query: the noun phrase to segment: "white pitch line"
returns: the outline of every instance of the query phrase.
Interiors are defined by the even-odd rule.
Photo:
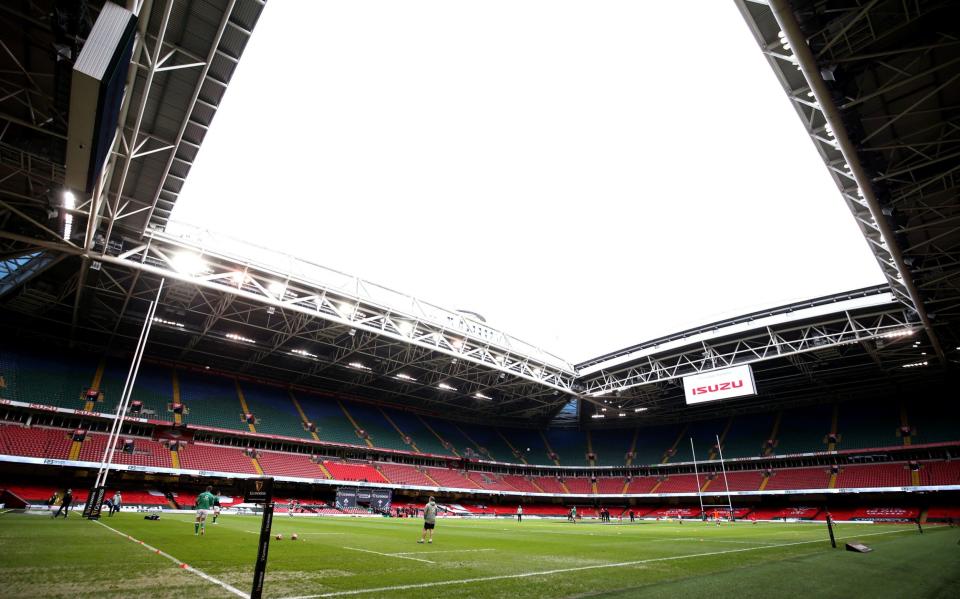
[[[298,533],[297,532],[298,536],[309,535],[344,535],[347,533],[337,532],[304,532],[302,533]],[[259,531],[242,531],[251,534],[259,535],[262,533]]]
[[[156,553],[173,562],[182,568],[193,573],[202,578],[217,585],[234,594],[245,599],[250,599],[250,595],[241,591],[234,587],[203,572],[185,563],[173,556],[163,551],[133,537],[115,529],[103,523],[98,520],[94,520],[94,522],[121,536],[125,537],[129,540],[138,543],[145,548]]]
[[[551,570],[453,580],[440,581],[424,583],[362,589],[292,597],[285,599],[313,599],[395,591],[465,584],[489,581],[533,577],[588,570],[631,566],[659,562],[670,561],[760,550],[816,543],[826,543],[824,539],[811,540],[720,551],[648,559],[614,563],[593,565]],[[912,528],[838,538],[836,540],[842,540],[912,531]]]
[[[389,554],[394,556],[409,555],[431,554],[446,553],[478,552],[496,551],[492,548],[486,548],[484,549],[469,549],[433,551],[402,552],[396,552]]]
[[[435,564],[436,562],[429,560],[410,557],[405,556],[396,554],[384,553],[376,551],[366,549],[351,547],[342,547],[345,549],[369,553],[384,556],[423,562],[428,563]]]

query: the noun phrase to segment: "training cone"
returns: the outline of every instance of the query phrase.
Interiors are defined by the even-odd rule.
[[[188,565],[184,563],[181,563],[180,566],[181,569],[187,569]]]

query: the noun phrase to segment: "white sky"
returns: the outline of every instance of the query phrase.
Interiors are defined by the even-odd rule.
[[[470,309],[486,316],[489,324],[573,362],[667,333],[750,310],[883,282],[880,270],[795,113],[732,1],[640,2],[633,0],[384,1],[328,2],[276,0],[266,5],[177,204],[172,218],[223,232],[388,286],[445,307]]]

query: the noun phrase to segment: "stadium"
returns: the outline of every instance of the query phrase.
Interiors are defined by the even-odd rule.
[[[270,3],[260,0],[24,1],[0,4],[0,547],[4,597],[156,596],[327,597],[626,597],[763,595],[955,597],[960,580],[960,377],[960,200],[960,4],[950,1],[731,0],[769,77],[833,184],[830,201],[846,207],[883,281],[710,320],[579,361],[568,360],[484,318],[485,305],[455,310],[262,243],[173,218],[209,131]],[[402,249],[363,235],[365,214],[353,223],[357,243],[387,255]],[[566,313],[555,325],[591,329],[586,313]],[[270,106],[266,118],[281,120],[289,107]],[[270,205],[237,206],[256,217]],[[794,245],[822,244],[814,232]],[[615,295],[618,284],[589,282]]]

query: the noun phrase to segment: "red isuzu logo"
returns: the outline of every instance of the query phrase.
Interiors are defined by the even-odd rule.
[[[699,395],[740,388],[744,386],[742,378],[735,381],[718,383],[705,386],[701,386],[693,388],[692,393],[694,395]]]

